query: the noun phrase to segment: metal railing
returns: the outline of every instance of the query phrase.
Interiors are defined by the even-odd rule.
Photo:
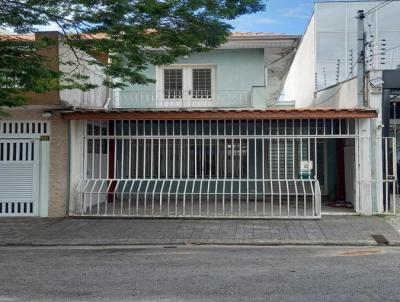
[[[113,108],[166,108],[176,109],[193,108],[246,108],[252,106],[252,95],[250,91],[240,90],[175,90],[153,91],[132,91],[123,90],[121,91],[113,91]]]
[[[242,217],[251,218],[321,218],[321,193],[318,180],[310,179],[244,179],[240,180],[220,179],[130,179],[84,179],[79,182],[77,189],[79,196],[78,204],[73,214],[78,215],[152,217],[169,217],[238,218]]]

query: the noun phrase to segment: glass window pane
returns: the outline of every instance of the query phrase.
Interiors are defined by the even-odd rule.
[[[167,99],[181,99],[183,95],[182,91],[183,85],[183,73],[182,69],[164,69],[164,98]]]
[[[204,69],[193,69],[193,81],[192,85],[193,89],[193,98],[198,99],[207,99],[211,98],[211,86],[212,88],[211,81],[211,69],[207,68],[202,68]]]

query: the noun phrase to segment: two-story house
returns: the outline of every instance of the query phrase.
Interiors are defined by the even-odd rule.
[[[367,150],[372,143],[361,139],[367,128],[376,121],[377,111],[372,108],[329,106],[322,108],[298,105],[297,99],[282,101],[282,96],[293,79],[293,69],[301,56],[306,37],[300,42],[300,36],[265,33],[233,33],[225,44],[215,50],[186,57],[169,66],[149,66],[145,73],[156,83],[110,91],[102,87],[88,93],[65,91],[53,94],[50,101],[44,96],[38,96],[40,101],[37,105],[33,97],[28,107],[14,110],[11,117],[1,121],[0,142],[0,178],[9,180],[0,191],[1,216],[37,215],[46,216],[80,215],[85,216],[178,217],[225,218],[318,218],[325,214],[371,214],[379,212],[374,210],[374,196],[366,194],[357,182],[369,166],[373,156]],[[30,199],[32,210],[20,212],[18,202]],[[29,194],[22,196],[14,193],[23,180]],[[58,54],[63,46],[61,37],[57,36],[60,41],[55,57],[61,68],[65,68]],[[37,124],[42,122],[47,133],[37,133]],[[93,81],[101,84],[102,77],[93,71]],[[297,77],[300,82],[308,79],[306,73]],[[29,151],[29,142],[39,151]],[[341,202],[344,206],[339,209],[334,206]]]
[[[150,217],[203,217],[232,218],[236,217],[259,218],[265,217],[310,218],[320,217],[322,212],[336,212],[336,208],[327,206],[332,200],[328,198],[338,185],[336,164],[328,159],[341,156],[328,148],[329,142],[339,139],[355,139],[358,135],[359,119],[376,118],[376,111],[368,109],[350,108],[339,110],[335,108],[295,108],[292,102],[278,102],[291,63],[300,37],[265,33],[233,33],[226,44],[215,50],[182,58],[170,66],[151,66],[145,71],[148,77],[155,79],[155,83],[147,86],[134,86],[113,92],[108,108],[83,108],[64,113],[64,118],[71,120],[72,155],[71,164],[70,215],[92,215]],[[347,205],[360,213],[362,209],[354,196]],[[356,163],[355,153],[345,160]]]

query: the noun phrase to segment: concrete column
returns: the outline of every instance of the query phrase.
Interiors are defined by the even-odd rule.
[[[376,181],[373,184],[372,206],[374,213],[379,213],[383,211],[383,190],[384,184],[378,180],[383,180],[383,145],[382,138],[383,132],[382,121],[383,117],[382,98],[382,86],[375,86],[371,85],[369,80],[372,79],[382,78],[382,71],[376,70],[374,71],[370,71],[367,77],[368,81],[368,93],[367,95],[370,107],[376,109],[378,113],[378,118],[370,120],[371,134],[371,145],[372,149],[371,160],[372,171],[371,178]]]
[[[69,210],[70,212],[76,209],[76,201],[78,200],[77,187],[80,179],[84,177],[84,162],[83,164],[84,147],[83,140],[85,127],[83,121],[70,121],[70,167],[69,206]]]
[[[357,212],[363,215],[372,215],[372,191],[371,178],[372,174],[371,155],[371,136],[370,119],[360,119],[358,122],[358,127],[359,135],[356,154],[356,158],[358,159],[356,173],[357,186],[356,187],[356,202],[356,212]]]
[[[358,182],[357,191],[358,205],[360,206],[355,210],[364,215],[371,215],[374,213],[379,213],[383,211],[383,171],[382,162],[383,158],[382,141],[382,88],[374,86],[369,83],[367,87],[367,97],[371,108],[376,109],[378,113],[378,117],[374,119],[362,119],[358,121],[359,141],[357,151],[358,157],[357,178]],[[382,76],[382,71],[374,71],[369,73],[368,79],[378,78]]]
[[[40,158],[39,163],[40,161],[39,176],[40,182],[39,191],[39,206],[38,213],[40,217],[48,217],[49,199],[49,183],[50,161],[49,163],[50,155],[50,141],[39,141],[39,154]]]

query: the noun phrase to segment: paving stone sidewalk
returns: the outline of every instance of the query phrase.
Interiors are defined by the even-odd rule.
[[[400,233],[392,227],[384,217],[334,216],[330,216],[317,220],[308,221],[300,220],[171,220],[127,219],[78,219],[74,218],[56,219],[0,219],[0,246],[15,245],[63,245],[67,246],[74,245],[168,245],[191,244],[227,244],[272,245],[371,245],[377,244],[371,236],[375,234],[382,235],[388,240],[390,245],[400,245]]]

